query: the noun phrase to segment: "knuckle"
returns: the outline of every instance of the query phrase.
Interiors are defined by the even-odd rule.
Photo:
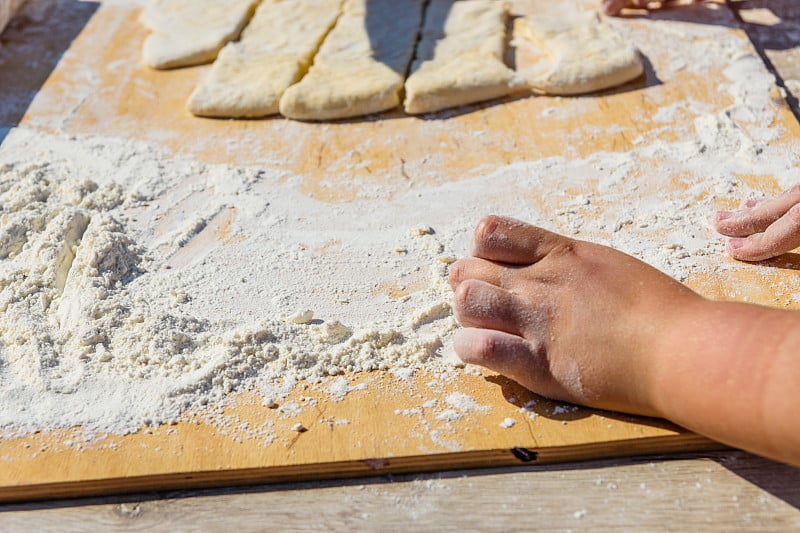
[[[565,258],[576,255],[579,251],[578,242],[570,239],[559,243],[553,247],[549,255],[558,258]]]
[[[457,308],[462,308],[466,307],[473,295],[475,287],[475,284],[468,279],[457,286],[454,292],[454,301]]]
[[[787,218],[792,224],[795,228],[800,228],[800,203],[793,205],[787,212],[786,215]]]
[[[786,194],[800,201],[800,184],[797,184],[788,189],[785,194]]]
[[[476,358],[483,360],[487,360],[491,359],[493,354],[498,350],[499,344],[495,336],[485,335],[476,342],[474,349]]]

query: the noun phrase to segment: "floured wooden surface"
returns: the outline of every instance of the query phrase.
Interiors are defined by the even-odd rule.
[[[339,247],[325,210],[364,217],[341,226],[353,232],[375,220],[389,224],[393,213],[412,211],[417,218],[399,218],[400,228],[433,227],[444,250],[421,256],[435,262],[439,254],[464,254],[469,230],[483,213],[505,211],[574,235],[612,243],[673,273],[707,296],[798,307],[794,272],[800,263],[791,253],[770,263],[772,268],[736,264],[721,255],[721,241],[712,238],[702,216],[708,208],[725,207],[750,191],[777,192],[793,176],[791,150],[797,146],[798,127],[777,95],[754,100],[743,91],[754,64],[741,54],[752,51],[725,9],[695,8],[681,16],[718,24],[633,20],[622,23],[651,63],[647,78],[615,92],[585,99],[520,98],[418,118],[391,113],[351,122],[307,125],[278,119],[242,122],[196,119],[182,106],[204,68],[155,73],[136,62],[144,31],[133,22],[139,8],[114,2],[100,7],[31,103],[16,132],[9,133],[4,145],[12,148],[26,132],[44,132],[60,139],[92,137],[154,143],[170,154],[208,164],[285,173],[285,179],[263,184],[277,196],[287,189],[319,202],[320,221],[294,221],[285,226],[291,235],[316,232],[331,239],[315,257],[323,264]],[[500,378],[420,368],[413,372],[347,374],[294,388],[268,408],[257,392],[241,392],[226,404],[185,420],[124,436],[87,434],[79,429],[31,434],[0,441],[2,498],[8,499],[289,478],[511,463],[526,460],[545,462],[615,454],[703,448],[708,441],[658,422],[588,411],[541,400]],[[246,253],[248,238],[258,233],[236,224],[246,217],[233,199],[195,239],[188,240],[167,262],[178,271],[228,248]],[[375,270],[367,284],[394,303],[428,289],[428,280],[409,271],[398,276]],[[712,50],[720,39],[731,47],[706,57],[707,65],[682,64],[685,50],[663,50],[661,34],[694,36],[693,46]],[[175,208],[150,231],[156,235],[172,231],[189,210],[181,201],[194,184],[163,193],[155,203]],[[237,289],[242,298],[255,298],[267,278],[253,278]],[[340,267],[365,275],[354,267],[366,258],[345,255]],[[194,206],[216,201],[212,189],[194,194]],[[325,283],[310,277],[307,282],[325,300]],[[721,153],[704,159],[703,142]],[[772,166],[758,159],[763,150],[774,156]],[[517,9],[545,8],[546,2],[531,2]],[[155,213],[153,205],[140,207],[142,215]],[[15,62],[24,71],[24,57],[2,60]],[[141,215],[139,223],[145,230],[150,219]],[[676,217],[673,224],[655,215]],[[696,229],[690,239],[682,229]]]
[[[339,402],[331,402],[327,393],[312,389],[299,389],[280,405],[300,406],[303,412],[293,416],[262,405],[262,398],[245,394],[234,399],[222,413],[206,413],[176,425],[165,426],[122,437],[112,435],[84,444],[80,430],[53,433],[3,441],[2,450],[5,458],[1,498],[6,501],[132,491],[360,475],[527,463],[534,464],[575,460],[591,457],[719,448],[716,444],[663,422],[574,408],[541,400],[504,379],[465,376],[446,388],[430,387],[420,382],[430,377],[420,373],[408,383],[380,372],[354,378],[354,383],[367,383],[367,390],[351,392]],[[464,417],[456,422],[437,419],[437,409],[421,407],[420,395],[446,407],[448,396],[459,390],[467,391],[479,406],[464,412]],[[275,439],[266,447],[258,431],[268,426]],[[536,403],[523,412],[509,398],[524,404],[533,399]],[[512,428],[500,426],[506,417],[518,421]],[[300,422],[308,431],[298,432],[293,427]],[[320,403],[311,406],[310,399],[318,398]],[[225,430],[214,426],[224,420]]]

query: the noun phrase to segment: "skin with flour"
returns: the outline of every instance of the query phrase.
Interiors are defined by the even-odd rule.
[[[453,263],[450,279],[455,295],[454,311],[464,328],[455,336],[455,351],[466,362],[481,365],[507,375],[526,387],[546,396],[595,407],[666,418],[721,442],[800,466],[800,427],[795,422],[800,403],[800,313],[748,304],[710,301],[643,262],[611,248],[564,237],[512,219],[490,216],[480,222],[475,232],[472,256]],[[762,229],[765,218],[755,204],[729,216],[716,215],[718,222],[737,220],[736,228]],[[770,228],[782,229],[796,219],[797,208],[790,208],[762,233],[756,233],[748,247],[771,239]],[[776,252],[790,243],[785,240],[766,248]],[[800,235],[795,222],[793,236]],[[766,200],[762,206],[776,205]]]

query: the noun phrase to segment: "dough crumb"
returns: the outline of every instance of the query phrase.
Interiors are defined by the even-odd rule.
[[[505,418],[500,424],[501,427],[507,429],[512,427],[516,424],[516,420],[512,418]]]
[[[413,237],[418,237],[427,235],[431,235],[435,234],[435,230],[433,228],[426,226],[420,226],[410,229],[409,234]]]
[[[309,324],[313,319],[315,313],[311,310],[307,310],[303,311],[299,310],[284,318],[284,321],[287,322],[300,325]]]
[[[263,403],[264,406],[270,409],[275,409],[279,406],[278,405],[274,400],[273,398],[265,398],[265,399]]]
[[[450,422],[459,420],[463,418],[463,415],[454,409],[448,409],[441,412],[436,418],[437,420]]]

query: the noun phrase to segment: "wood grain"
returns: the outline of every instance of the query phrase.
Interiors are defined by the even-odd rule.
[[[494,375],[463,375],[447,386],[429,385],[435,376],[418,373],[415,380],[403,381],[386,371],[351,377],[355,387],[364,382],[368,388],[351,392],[339,401],[332,401],[323,391],[299,387],[280,404],[292,407],[286,412],[264,406],[259,394],[241,394],[231,399],[224,411],[215,413],[213,421],[201,412],[193,420],[121,437],[110,435],[98,441],[83,442],[80,430],[48,432],[0,441],[0,455],[5,458],[0,480],[0,501],[18,501],[46,497],[66,497],[161,489],[170,489],[330,477],[344,477],[500,465],[550,462],[694,449],[719,449],[720,445],[663,421],[589,410],[545,400],[505,378]],[[434,409],[418,409],[422,399],[444,405],[454,390],[469,393],[482,408],[465,414],[461,420],[441,420]],[[265,426],[277,436],[267,444],[252,434]],[[506,417],[518,422],[511,428],[500,427]],[[291,429],[298,421],[308,430],[301,433]],[[530,412],[520,413],[520,406],[534,402]]]
[[[112,529],[116,531],[190,531],[194,530],[279,531],[532,531],[788,531],[800,528],[800,470],[741,452],[729,452],[710,455],[622,459],[560,466],[500,468],[443,473],[285,484],[216,490],[178,492],[0,507],[0,530],[73,531]]]

